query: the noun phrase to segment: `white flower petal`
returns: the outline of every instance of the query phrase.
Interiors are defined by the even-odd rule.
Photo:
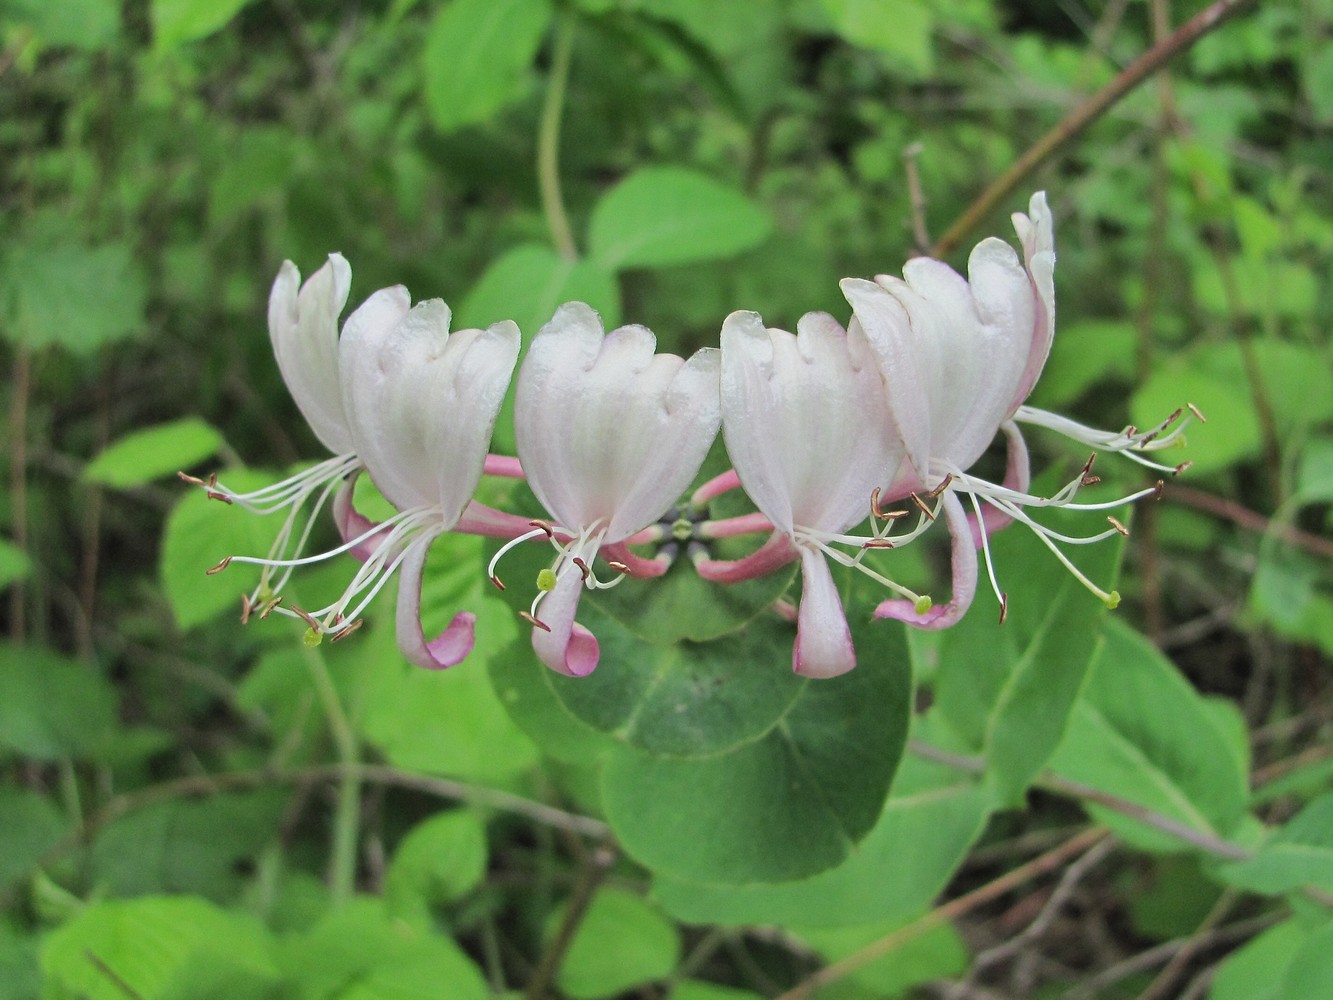
[[[335,455],[353,452],[351,435],[343,408],[339,380],[339,350],[338,319],[347,301],[351,279],[350,266],[340,254],[333,254],[302,286],[298,269],[290,261],[284,262],[273,285],[268,306],[269,331],[277,364],[296,404],[320,441]]]
[[[1019,404],[1030,394],[1048,358],[1054,334],[1055,314],[1055,299],[1053,277],[1055,261],[1053,219],[1044,192],[1037,192],[1031,197],[1028,216],[1017,212],[1011,217],[1024,250],[1026,268],[1030,276],[1035,300],[1035,319],[1025,368],[1016,391]]]
[[[604,336],[598,315],[583,303],[564,304],[535,337],[520,371],[515,410],[517,446],[531,489],[560,524],[573,530],[601,524],[606,545],[622,540],[660,517],[689,485],[716,434],[719,420],[717,361],[712,352],[700,352],[686,362],[673,355],[654,355],[655,337],[644,327],[623,327]]]
[[[516,325],[507,321],[482,330],[449,331],[450,311],[440,299],[423,302],[405,312],[406,292],[396,288],[370,300],[348,320],[343,340],[345,350],[344,389],[354,428],[358,452],[379,489],[398,507],[438,506],[445,526],[455,525],[474,492],[480,478],[493,427],[518,354],[520,339]]]
[[[873,489],[889,485],[902,455],[892,429],[883,382],[869,347],[860,331],[847,332],[828,314],[810,313],[800,320],[796,337],[786,331],[765,329],[755,313],[737,313],[727,318],[723,331],[724,432],[730,457],[747,492],[774,525],[789,534],[800,527],[820,532],[841,532],[866,517]]]
[[[798,612],[798,632],[793,651],[793,666],[796,673],[807,677],[828,678],[848,672],[856,666],[856,656],[844,609],[824,556],[816,550],[801,547],[802,591]]]

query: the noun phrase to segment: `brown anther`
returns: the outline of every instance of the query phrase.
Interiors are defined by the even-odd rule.
[[[881,487],[875,487],[872,491],[870,501],[872,516],[876,519],[884,519],[884,514],[879,505],[879,501],[881,494]]]
[[[259,616],[261,620],[265,619],[277,608],[282,604],[283,599],[281,596],[277,596],[272,599],[263,605],[262,609]]]
[[[322,634],[324,630],[320,622],[307,612],[300,608],[293,605],[289,609],[298,617],[305,621],[310,628],[318,634]]]
[[[241,594],[242,610],[240,618],[240,623],[244,625],[248,623],[251,614],[255,607],[254,603],[250,599],[248,595]]]
[[[1101,481],[1100,477],[1090,474],[1097,456],[1095,451],[1090,456],[1080,473],[1080,485],[1085,487],[1095,485]]]
[[[1138,434],[1138,430],[1135,424],[1128,424],[1121,433],[1128,438],[1133,438]]]
[[[1193,462],[1188,460],[1181,463],[1174,468],[1172,472],[1173,476],[1180,474],[1192,466]]]
[[[1123,536],[1128,537],[1130,533],[1128,528],[1121,522],[1113,516],[1107,516],[1107,520],[1116,531]]]
[[[910,498],[914,504],[925,517],[931,521],[935,521],[935,515],[917,493],[911,493]]]
[[[214,575],[227,568],[232,560],[233,556],[227,556],[221,560],[218,564],[206,570],[206,575]]]
[[[862,549],[890,549],[894,548],[896,543],[892,540],[887,538],[873,538],[862,543]]]
[[[1159,479],[1155,484],[1154,493],[1154,500],[1161,500],[1164,494],[1165,482]]]
[[[506,590],[506,587],[497,575],[491,575],[489,578],[494,586],[501,591]]]
[[[229,496],[212,489],[207,490],[207,499],[221,501],[229,505],[233,505],[233,499]]]
[[[519,611],[519,616],[527,621],[534,626],[548,632],[552,631],[550,627],[530,613],[526,611]]]
[[[359,619],[345,628],[332,634],[330,640],[332,642],[338,642],[355,632],[364,625],[365,619]]]
[[[183,471],[178,471],[177,476],[185,482],[192,485],[203,486],[204,484],[204,480],[188,474]]]
[[[533,527],[543,530],[549,538],[554,539],[554,534],[553,526],[549,522],[539,519],[534,519],[528,523]]]
[[[613,560],[608,560],[608,565],[612,568],[621,573],[630,573],[630,567],[624,562]]]
[[[579,569],[582,575],[582,579],[585,583],[592,574],[586,562],[580,557],[575,557],[571,560]]]
[[[1199,408],[1194,403],[1186,403],[1187,407],[1191,412],[1200,422],[1205,423],[1208,421]]]
[[[1005,623],[1007,616],[1007,604],[1008,598],[1007,593],[1001,593],[1000,598],[1001,603],[998,623],[1001,625]]]
[[[948,473],[938,485],[933,489],[926,493],[926,496],[931,499],[936,499],[946,490],[947,490],[953,479],[952,473]]]

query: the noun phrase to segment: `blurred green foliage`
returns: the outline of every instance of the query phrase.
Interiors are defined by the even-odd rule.
[[[259,484],[320,451],[282,386],[263,328],[268,285],[285,257],[309,273],[334,249],[353,262],[353,303],[385,284],[448,300],[461,327],[514,318],[528,338],[563,300],[585,299],[612,324],[646,323],[669,351],[715,343],[722,317],[742,307],[788,329],[809,309],[845,314],[837,279],[895,271],[1035,140],[1151,43],[1156,12],[1179,24],[1202,5],[892,0],[11,0],[0,8],[0,350],[8,373],[0,561],[7,639],[0,649],[0,998],[405,997],[483,998],[525,988],[556,944],[569,947],[547,981],[560,996],[741,1000],[774,995],[874,940],[900,943],[820,997],[927,996],[919,984],[962,977],[1019,991],[1019,969],[985,953],[1039,913],[1043,895],[1005,895],[930,929],[921,915],[1025,862],[1089,816],[1122,844],[1091,876],[1080,919],[1123,957],[1196,934],[1202,944],[1157,995],[1211,982],[1212,1000],[1310,1000],[1331,983],[1329,738],[1333,618],[1333,17],[1329,0],[1261,4],[1210,33],[1027,180],[1049,191],[1057,222],[1060,335],[1033,401],[1101,426],[1150,425],[1187,400],[1210,417],[1170,459],[1196,463],[1163,505],[1142,510],[1118,571],[1126,600],[1113,623],[1031,537],[1012,531],[995,539],[1011,620],[998,626],[985,594],[961,627],[933,637],[866,620],[874,598],[845,584],[863,666],[836,683],[791,679],[788,630],[761,611],[791,579],[725,594],[686,621],[709,588],[676,574],[643,606],[631,585],[588,610],[613,656],[579,687],[538,667],[510,607],[490,589],[478,540],[444,538],[432,556],[422,608],[437,629],[461,606],[479,613],[478,647],[465,665],[438,676],[400,662],[386,605],[347,643],[307,650],[288,619],[235,623],[237,576],[202,573],[228,553],[263,552],[277,527],[178,487],[177,469]],[[1040,971],[1042,995],[1062,995],[1104,975],[1066,933]],[[894,573],[912,585],[941,579],[937,550],[901,554]],[[299,576],[293,598],[337,593],[345,566]],[[1084,462],[1034,434],[1034,450],[1062,482]],[[1105,583],[1122,551],[1109,543],[1077,561]],[[1105,490],[1140,485],[1130,468],[1104,463]],[[976,236],[1009,233],[1000,212]],[[513,451],[504,417],[494,449]]]

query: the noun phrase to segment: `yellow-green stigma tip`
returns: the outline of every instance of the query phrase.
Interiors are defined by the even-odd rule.
[[[683,542],[688,541],[692,535],[693,529],[692,523],[683,517],[673,523],[671,529],[671,534],[676,541]]]
[[[915,613],[919,615],[923,615],[929,611],[933,605],[932,599],[928,596],[917,597],[914,607]]]
[[[1111,591],[1105,601],[1106,608],[1113,610],[1117,608],[1121,600],[1121,596],[1118,591]]]
[[[308,648],[314,648],[319,646],[323,640],[323,634],[317,631],[313,628],[307,628],[302,639],[303,644]]]
[[[545,592],[549,592],[555,590],[557,579],[556,573],[552,570],[547,568],[539,571],[536,583],[538,590]]]

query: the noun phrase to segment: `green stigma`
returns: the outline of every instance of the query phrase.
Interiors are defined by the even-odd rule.
[[[536,583],[538,590],[545,592],[553,591],[556,587],[557,577],[555,572],[548,567],[539,571]]]
[[[693,526],[689,520],[683,517],[674,521],[671,527],[671,532],[672,536],[676,541],[683,542],[689,541],[693,534]]]
[[[927,594],[917,598],[914,607],[915,613],[919,615],[923,615],[931,609],[933,605],[933,601]]]
[[[303,636],[302,641],[307,648],[315,648],[322,644],[323,634],[312,627],[307,629]]]
[[[1105,601],[1106,608],[1113,610],[1118,607],[1121,600],[1121,596],[1118,591],[1113,590],[1109,594]]]

